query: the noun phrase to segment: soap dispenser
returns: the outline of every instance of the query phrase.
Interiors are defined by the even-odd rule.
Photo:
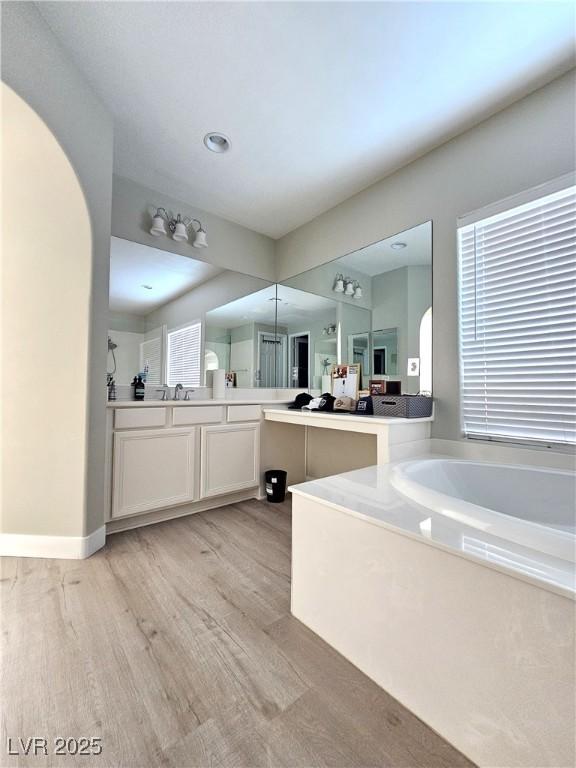
[[[135,386],[135,399],[141,401],[145,400],[145,384],[143,380],[141,374],[137,378]]]

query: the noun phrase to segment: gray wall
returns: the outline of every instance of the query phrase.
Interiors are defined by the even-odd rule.
[[[146,318],[142,316],[110,311],[108,321],[108,328],[113,330],[120,331],[138,333],[143,333],[147,330]]]
[[[575,166],[575,73],[568,73],[346,201],[277,241],[278,278],[282,281],[296,274],[431,219],[433,223],[434,295],[434,393],[437,403],[433,436],[451,439],[460,438],[458,374],[456,221],[458,216],[571,171]]]
[[[82,518],[81,531],[70,521],[75,534],[92,532],[103,524],[104,502],[104,467],[106,390],[103,384],[103,373],[106,369],[110,232],[110,216],[112,192],[113,130],[111,117],[67,56],[33,4],[28,2],[2,3],[2,79],[33,108],[44,121],[60,143],[76,172],[87,202],[92,226],[92,297],[90,311],[89,362],[89,388],[85,394],[88,413],[88,437],[86,451],[86,508],[77,512]],[[52,408],[55,418],[54,429],[58,429],[58,408]],[[74,386],[75,382],[63,382],[63,387]],[[35,533],[23,530],[21,523],[20,532]]]
[[[190,256],[217,266],[273,281],[276,273],[274,243],[272,239],[179,200],[174,199],[127,179],[114,175],[112,219],[112,235],[185,256]],[[209,247],[205,249],[195,249],[188,243],[179,243],[168,237],[158,238],[150,235],[151,216],[155,208],[161,206],[174,213],[178,213],[201,220],[207,232]]]

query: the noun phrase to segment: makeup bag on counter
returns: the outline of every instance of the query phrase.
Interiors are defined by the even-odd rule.
[[[366,414],[372,414],[376,416],[411,418],[419,418],[430,417],[432,413],[433,398],[421,395],[374,395],[370,397],[364,398],[358,403],[357,412],[363,412]],[[363,408],[360,408],[361,402],[370,400],[370,404],[366,403]]]

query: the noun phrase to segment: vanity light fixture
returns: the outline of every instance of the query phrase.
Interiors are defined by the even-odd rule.
[[[404,248],[408,245],[404,242],[398,241],[393,243],[392,243],[390,247],[395,250],[403,249]]]
[[[327,336],[331,336],[336,334],[336,332],[337,328],[335,324],[332,324],[322,329],[322,335]]]
[[[157,237],[163,235],[167,235],[166,224],[173,240],[177,242],[185,242],[189,240],[189,236],[192,232],[194,239],[192,243],[193,247],[200,248],[208,247],[206,231],[199,220],[178,214],[175,216],[167,212],[165,208],[161,207],[156,209],[156,213],[152,216],[152,225],[150,229],[150,234]],[[195,229],[194,223],[198,224],[198,230]]]
[[[333,291],[337,293],[341,293],[349,297],[352,297],[356,299],[361,299],[363,294],[362,288],[360,284],[357,280],[354,280],[350,277],[344,277],[341,273],[337,273],[333,286]]]

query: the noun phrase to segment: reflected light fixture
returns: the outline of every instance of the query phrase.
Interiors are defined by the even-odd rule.
[[[343,293],[344,291],[344,278],[342,274],[338,273],[336,276],[334,285],[333,290],[338,293]]]
[[[395,250],[403,249],[404,248],[408,245],[404,242],[398,241],[393,243],[392,243],[390,247]]]
[[[350,277],[344,277],[341,273],[337,273],[333,285],[333,291],[355,299],[361,299],[363,296],[363,291],[360,283],[356,280],[354,280]]]
[[[152,225],[150,229],[150,234],[156,237],[168,234],[166,228],[166,224],[173,240],[177,242],[185,242],[189,240],[189,236],[192,234],[194,239],[192,243],[193,247],[200,248],[204,248],[208,246],[207,239],[207,234],[200,221],[196,219],[184,216],[179,213],[175,216],[167,212],[165,208],[161,207],[156,209],[156,213],[152,216]],[[194,223],[198,224],[198,230],[195,229]]]

